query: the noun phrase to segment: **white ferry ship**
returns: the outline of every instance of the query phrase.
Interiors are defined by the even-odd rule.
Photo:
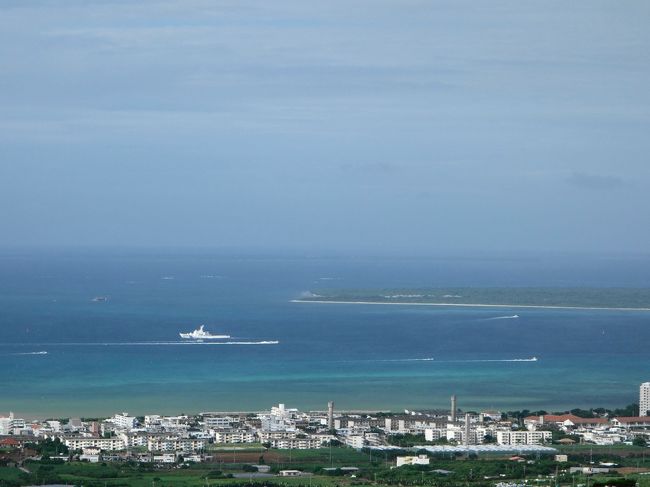
[[[202,340],[223,339],[228,339],[232,337],[229,335],[214,335],[209,332],[204,330],[204,325],[201,325],[199,328],[191,332],[183,333],[179,333],[180,337],[184,339]]]

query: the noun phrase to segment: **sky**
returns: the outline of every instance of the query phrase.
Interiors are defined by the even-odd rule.
[[[0,0],[0,247],[43,246],[96,246],[244,248],[395,253],[555,251],[560,252],[646,252],[650,245],[650,1],[488,1],[353,0],[316,2],[286,0],[262,1],[154,0],[146,2]]]

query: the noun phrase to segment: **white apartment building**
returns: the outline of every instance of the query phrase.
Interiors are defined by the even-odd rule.
[[[214,417],[212,416],[205,416],[203,419],[205,429],[225,429],[232,428],[239,425],[240,422],[238,418],[235,418],[227,416]]]
[[[123,441],[126,447],[140,447],[147,446],[149,434],[148,436],[146,433],[135,433],[137,434],[129,433],[122,433],[118,435]]]
[[[111,421],[115,426],[116,428],[121,429],[130,430],[135,428],[137,424],[137,419],[128,415],[128,413],[124,412],[120,414],[115,414]]]
[[[216,430],[213,435],[214,437],[215,443],[226,443],[230,444],[243,443],[254,443],[256,439],[256,436],[254,432],[249,430]]]
[[[118,437],[105,438],[91,437],[65,437],[61,439],[65,445],[72,450],[81,450],[94,447],[104,451],[115,451],[122,450],[126,447],[122,438]]]
[[[207,442],[202,439],[188,438],[181,438],[173,436],[151,436],[148,438],[147,447],[148,451],[157,452],[175,452],[179,451],[186,452],[194,452],[203,450],[205,447]]]
[[[553,434],[549,431],[531,431],[523,430],[521,431],[497,431],[496,434],[497,443],[501,445],[533,445],[543,443],[551,440]]]
[[[650,415],[650,382],[645,382],[640,385],[640,394],[639,405],[640,407],[639,416],[646,416]]]
[[[366,442],[364,435],[348,435],[343,438],[344,443],[348,446],[355,449],[361,449],[365,446]]]
[[[446,437],[446,430],[443,430],[439,428],[429,428],[424,430],[425,440],[428,442],[432,442],[438,440],[443,437]]]
[[[15,418],[14,413],[10,412],[8,417],[0,417],[0,435],[8,435],[13,434],[13,429],[24,429],[26,426],[25,419]]]
[[[460,444],[466,444],[466,435],[464,426],[460,426],[449,424],[446,430],[445,434],[448,441],[454,441]],[[481,435],[480,439],[477,434],[477,430],[475,428],[471,428],[469,432],[469,438],[467,443],[474,444],[481,443],[483,438]],[[425,431],[425,440],[426,438],[426,429]]]
[[[290,438],[273,440],[270,442],[272,447],[279,449],[309,449],[320,448],[322,445],[322,439],[319,437],[307,437],[305,438]]]
[[[297,433],[294,429],[290,431],[259,431],[258,436],[260,443],[272,442],[275,440],[286,439],[290,439],[295,438]]]
[[[151,427],[160,426],[162,423],[162,417],[159,415],[146,415],[145,418],[144,423],[145,427],[149,428]]]
[[[298,417],[299,411],[294,408],[286,408],[284,404],[280,404],[277,406],[272,407],[270,414],[264,415],[260,415],[259,418],[261,421],[262,430],[267,431],[281,431],[295,429],[295,421]]]

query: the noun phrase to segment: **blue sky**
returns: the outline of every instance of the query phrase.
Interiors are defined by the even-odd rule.
[[[644,252],[650,247],[650,88],[650,3],[643,1],[488,1],[258,1],[2,1],[0,8],[0,246],[44,245],[119,246],[192,246],[398,253],[499,251]]]

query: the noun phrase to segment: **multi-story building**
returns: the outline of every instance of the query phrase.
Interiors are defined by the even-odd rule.
[[[135,428],[137,424],[137,419],[128,415],[129,414],[125,412],[120,414],[115,414],[111,421],[115,426],[116,428],[121,429],[130,430]]]
[[[502,430],[496,432],[497,443],[501,445],[530,445],[539,444],[551,440],[552,436],[551,431],[529,431],[525,430],[513,431],[500,431]]]
[[[284,449],[311,449],[318,448],[322,446],[322,439],[319,437],[313,437],[309,436],[304,438],[289,438],[273,440],[270,443],[273,448]]]
[[[0,435],[9,435],[14,433],[14,429],[25,429],[26,424],[24,419],[16,418],[12,412],[10,412],[8,417],[0,417]]]
[[[650,382],[645,382],[640,385],[639,416],[645,416],[650,415]]]
[[[113,451],[122,450],[126,447],[122,438],[118,437],[105,438],[95,437],[63,437],[62,440],[65,445],[72,450],[82,450],[93,447],[98,448],[103,451]]]
[[[267,431],[283,431],[293,429],[295,429],[296,424],[296,420],[298,416],[298,410],[294,408],[286,408],[284,404],[280,404],[277,406],[272,407],[270,414],[262,415],[259,416],[262,430]]]
[[[231,444],[240,443],[254,443],[256,439],[256,436],[254,432],[249,430],[214,430],[214,437],[215,443],[227,443]]]
[[[207,443],[205,439],[187,438],[180,438],[174,435],[152,435],[148,437],[147,448],[149,451],[156,452],[176,452],[180,451],[185,452],[192,452],[201,451],[205,448]]]
[[[203,419],[205,429],[226,429],[233,428],[239,426],[240,421],[239,418],[235,418],[228,416],[205,416]]]
[[[262,443],[273,442],[274,440],[287,439],[291,439],[296,437],[297,432],[292,430],[293,431],[259,431],[258,434],[259,441]]]

